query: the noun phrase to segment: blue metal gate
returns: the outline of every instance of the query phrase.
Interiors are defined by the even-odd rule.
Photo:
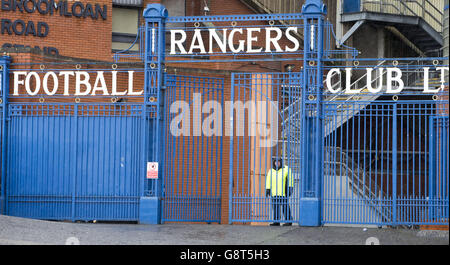
[[[142,195],[144,174],[144,163],[146,127],[151,113],[146,111],[139,97],[92,96],[95,102],[88,102],[87,97],[76,97],[64,95],[61,91],[51,96],[46,95],[42,91],[35,95],[28,95],[21,87],[16,93],[8,95],[7,89],[2,91],[4,101],[2,105],[6,118],[2,132],[2,146],[6,148],[3,153],[2,188],[4,195],[4,214],[39,219],[62,220],[84,220],[137,221],[139,217],[139,200]],[[34,69],[38,64],[32,64],[26,69],[21,65],[15,66],[22,69],[11,71],[11,77],[17,71],[32,72],[41,77],[49,71],[57,72],[71,68],[71,63],[40,64],[40,70]],[[94,72],[99,69],[105,72],[104,68],[95,68],[88,65],[89,71]],[[81,65],[77,64],[72,71],[83,71]],[[116,76],[122,76],[126,71],[117,70]],[[119,91],[123,91],[123,87],[118,87]]]
[[[357,59],[358,51],[342,44],[337,51],[333,27],[325,18],[326,8],[320,0],[309,0],[304,4],[301,14],[270,14],[188,17],[169,17],[166,9],[158,4],[151,4],[144,12],[145,23],[140,42],[144,49],[138,55],[144,62],[144,93],[140,98],[88,103],[79,98],[53,102],[38,95],[11,101],[6,88],[2,90],[0,107],[2,122],[2,200],[7,214],[49,219],[139,220],[141,213],[151,216],[145,220],[154,223],[161,221],[193,221],[216,222],[220,220],[222,185],[222,136],[231,136],[230,152],[229,201],[229,222],[297,222],[301,225],[314,226],[330,223],[387,225],[448,224],[448,150],[444,148],[448,141],[448,89],[432,96],[410,90],[398,95],[387,94],[383,74],[375,77],[376,85],[381,87],[381,93],[368,93],[368,86],[360,83],[364,76],[351,84],[351,89],[361,89],[358,94],[327,93],[324,82],[327,71],[352,67],[355,71],[384,64],[404,70],[402,81],[410,88],[425,82],[423,68],[449,67],[441,62],[449,58],[387,58]],[[292,53],[268,49],[250,54],[211,48],[209,52],[172,54],[166,60],[166,23],[197,36],[210,30],[214,22],[223,30],[232,29],[242,31],[251,27],[272,28],[276,26],[287,31],[287,24],[275,25],[288,20],[303,38],[303,49],[296,47]],[[166,75],[166,63],[213,62],[249,62],[270,60],[289,61],[301,64],[301,73],[232,73],[231,116],[223,102],[223,79]],[[266,195],[266,183],[274,185],[268,173],[274,159],[282,159],[288,170],[288,186],[294,190],[289,198],[272,198]],[[223,128],[211,136],[203,137],[205,120],[207,132],[216,126],[215,113],[208,117],[195,104],[199,97],[218,101],[225,108]],[[159,162],[158,179],[143,180],[146,162]],[[9,85],[6,59],[0,56],[3,89]],[[331,88],[337,89],[347,80],[338,74]],[[188,110],[187,119],[176,123],[185,104]],[[189,123],[193,128],[186,131],[182,128]],[[292,213],[281,217],[282,210]],[[213,109],[214,104],[199,107]],[[47,72],[44,64],[39,74]],[[351,10],[357,1],[348,6]]]
[[[179,75],[166,75],[166,82],[166,130],[165,134],[166,142],[165,164],[166,168],[163,183],[162,221],[207,222],[220,222],[221,218],[222,192],[222,150],[223,134],[222,121],[223,115],[222,108],[223,104],[224,78],[183,76]]]
[[[6,214],[16,216],[44,219],[97,220],[138,220],[139,185],[139,158],[140,135],[142,123],[142,107],[138,105],[117,105],[31,104],[9,104],[8,155],[6,206]]]
[[[430,117],[430,133],[429,137],[430,141],[429,174],[429,214],[428,221],[435,223],[448,223],[449,217],[449,168],[448,163],[449,155],[448,151],[449,141],[449,117],[441,115],[439,116],[434,116]]]
[[[300,216],[299,212],[301,156],[300,134],[301,114],[301,90],[303,78],[302,73],[236,73],[232,75],[232,95],[233,109],[229,110],[229,116],[234,122],[234,128],[231,128],[230,165],[230,222],[247,222],[251,223],[266,222],[298,223]],[[279,198],[266,193],[267,188],[277,190],[270,183],[274,182],[276,187],[275,176],[269,173],[273,166],[273,161],[281,159],[288,174],[287,186],[293,189],[292,193]],[[284,218],[280,217],[283,212]]]
[[[323,178],[323,223],[391,225],[447,224],[449,220],[443,217],[448,210],[448,157],[441,144],[448,143],[448,116],[437,118],[433,116],[448,109],[448,105],[430,98],[421,100],[405,100],[379,95],[363,95],[364,99],[356,101],[346,99],[325,102],[324,124],[325,128],[325,169]],[[441,218],[436,218],[436,212],[440,213]]]

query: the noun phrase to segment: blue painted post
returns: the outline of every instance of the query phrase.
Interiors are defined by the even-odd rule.
[[[229,222],[230,226],[232,224],[233,214],[233,185],[234,187],[233,180],[233,173],[234,168],[233,166],[234,144],[234,140],[233,142],[234,137],[230,137],[230,146],[229,157],[230,161],[229,174],[229,196],[228,200],[229,204],[228,206]],[[236,74],[232,73],[231,78],[231,100],[234,101],[235,97],[234,98],[235,80],[235,75]],[[230,130],[233,134],[231,135],[234,135],[234,127],[233,129],[234,122],[234,118],[233,114],[232,114],[229,121],[230,123]]]
[[[323,170],[324,165],[323,160],[324,145],[323,140],[323,115],[322,111],[323,97],[323,87],[322,83],[323,71],[322,60],[323,56],[324,24],[324,18],[326,14],[326,7],[321,0],[307,0],[302,9],[302,13],[304,17],[304,47],[303,70],[302,115],[302,133],[301,137],[303,148],[301,160],[302,164],[300,202],[299,206],[300,218],[299,225],[304,226],[320,226],[322,222],[322,201],[321,201]]]
[[[393,209],[392,224],[395,226],[397,222],[398,218],[397,213],[397,132],[398,134],[397,127],[397,104],[393,104],[393,116],[392,135],[393,137],[392,142],[393,140],[392,147],[392,199]]]
[[[144,61],[145,65],[144,104],[144,111],[146,125],[143,134],[154,136],[150,139],[146,136],[144,138],[144,159],[143,164],[144,170],[144,177],[147,162],[158,162],[158,179],[152,180],[151,191],[149,191],[149,196],[145,196],[145,180],[142,181],[142,195],[140,200],[139,217],[139,222],[146,224],[161,224],[161,198],[163,195],[163,187],[165,150],[164,133],[164,105],[165,101],[164,97],[165,41],[165,25],[168,14],[167,8],[160,4],[148,4],[143,13],[145,21],[145,47]],[[150,118],[147,110],[156,108],[156,117],[148,127],[147,119]],[[147,147],[152,146],[149,158]],[[153,141],[149,143],[146,141]]]
[[[435,135],[434,125],[435,117],[431,116],[428,118],[429,146],[428,179],[428,214],[431,221],[435,216],[435,210],[434,206],[435,196],[435,185],[436,167],[435,169],[436,161],[436,139],[437,135]]]
[[[7,148],[7,130],[8,112],[7,105],[8,101],[9,85],[9,65],[12,59],[8,56],[5,55],[0,57],[0,85],[1,101],[2,115],[2,126],[1,130],[2,134],[2,139],[1,178],[0,182],[1,184],[0,209],[0,214],[6,214],[6,176]]]

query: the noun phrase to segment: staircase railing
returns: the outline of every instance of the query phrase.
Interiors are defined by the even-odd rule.
[[[406,63],[399,63],[399,67],[402,67],[404,75],[401,77],[404,82],[406,89],[422,89],[424,81],[424,74],[423,67],[431,63],[424,61],[420,60],[418,61],[413,61]],[[440,86],[440,78],[439,74],[435,71],[430,71],[429,76],[429,87],[436,87]]]
[[[412,16],[421,17],[431,26],[438,32],[441,33],[443,29],[443,12],[444,8],[442,0],[372,0],[361,0],[361,11],[365,11],[372,12],[392,14],[408,16]]]
[[[287,106],[280,111],[282,112],[280,112],[283,117],[287,114],[284,113],[288,113],[289,114],[290,112],[296,105],[301,103],[301,97],[300,95],[301,91],[301,87],[300,90],[299,96],[295,101],[291,103]],[[334,72],[331,76],[331,80],[335,80],[332,85],[332,88],[330,89],[336,89],[336,87],[341,85],[341,80],[339,74],[336,72]],[[291,115],[287,117],[283,122],[282,120],[282,125],[285,125],[287,121],[288,121],[293,117],[301,113],[296,112]],[[326,78],[325,77],[323,83],[325,87],[326,79]],[[285,86],[281,88],[284,90],[288,87]],[[302,109],[300,108],[296,108],[300,111]]]
[[[295,136],[299,135],[300,127],[300,123],[296,121],[300,121],[301,108],[298,104],[301,104],[301,97],[300,97],[281,110],[281,115],[286,118],[281,122],[283,139],[288,139],[296,141],[298,140]],[[345,94],[345,90],[329,96],[324,100],[329,101],[336,101],[343,102],[337,106],[337,109],[344,109],[347,101],[356,100],[366,99],[367,103],[377,98],[377,95],[366,95],[350,94],[352,95]],[[371,84],[376,83],[377,87],[380,80],[385,75],[386,71],[381,74],[377,70],[387,61],[383,60],[377,64],[374,70],[376,73],[376,77],[371,82]],[[364,86],[359,84],[367,78],[367,73],[351,84],[351,88],[354,89],[360,86],[364,89],[367,88],[367,82]],[[340,75],[335,72],[330,78],[335,81],[332,85],[334,90],[336,86],[341,85],[341,80]],[[346,121],[341,120],[341,121],[333,123],[337,127],[330,130],[326,130],[325,137]],[[364,104],[360,104],[356,110],[352,109],[354,115],[355,115],[366,106]],[[350,115],[343,115],[347,118],[350,118]],[[288,138],[287,132],[291,132]],[[286,90],[286,87],[282,88]],[[295,111],[292,111],[293,107]]]
[[[339,172],[342,176],[342,172],[346,172],[348,181],[351,189],[365,200],[368,206],[375,210],[382,218],[384,222],[389,222],[392,218],[392,212],[391,207],[386,207],[389,197],[377,183],[370,181],[366,182],[371,176],[367,174],[365,170],[358,165],[360,164],[355,164],[353,159],[349,158],[347,154],[338,147],[333,148],[329,147],[326,150],[326,155],[331,156],[331,152],[336,151],[336,159],[331,159],[331,157],[325,159],[325,164],[338,166],[340,167]]]
[[[328,124],[332,124],[332,126],[327,125],[325,128],[324,137],[326,137],[342,125],[352,117],[356,115],[368,105],[379,97],[380,93],[375,94],[371,93],[368,93],[367,85],[375,83],[378,88],[381,81],[383,81],[382,77],[388,72],[384,70],[380,75],[378,68],[387,61],[382,61],[374,68],[376,73],[376,77],[369,82],[363,82],[362,86],[360,84],[363,80],[367,79],[367,73],[361,77],[351,84],[351,89],[361,89],[361,93],[353,94],[346,94],[344,89],[338,93],[330,95],[326,98],[326,102],[336,102],[335,106],[331,106],[331,110],[335,111],[334,118],[330,116]],[[360,104],[349,104],[350,101],[360,101]],[[349,113],[344,113],[352,111]],[[351,108],[347,107],[351,106]]]

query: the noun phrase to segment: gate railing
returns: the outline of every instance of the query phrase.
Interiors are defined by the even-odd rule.
[[[367,102],[368,105],[379,97],[379,94],[375,94],[367,93],[367,88],[368,84],[365,82],[367,78],[367,72],[350,85],[351,90],[355,90],[361,88],[363,93],[353,94],[348,94],[343,90],[335,94],[332,94],[325,98],[325,101],[331,102],[332,101],[342,102],[343,103],[337,107],[342,111],[347,112],[351,111],[344,106],[349,102],[361,100]],[[285,136],[286,126],[288,126],[288,130],[296,131],[300,130],[300,123],[298,122],[300,118],[296,119],[295,117],[301,117],[301,108],[296,108],[297,105],[301,104],[301,98],[298,94],[299,98],[295,100],[286,107],[281,110],[282,117],[287,117],[282,121],[281,125],[283,129],[282,135]],[[385,71],[380,75],[378,69],[386,63],[386,60],[383,60],[374,67],[375,76],[372,80],[372,85],[374,82],[377,87],[381,81],[387,72]],[[334,91],[335,87],[341,86],[341,75],[335,72],[331,76],[331,80],[334,80],[331,87]],[[342,121],[326,131],[325,137],[336,129],[346,121],[342,119]],[[352,108],[352,115],[343,115],[347,120],[357,114],[359,110],[356,111]],[[291,114],[293,108],[299,110]],[[360,110],[364,108],[364,105],[359,105]],[[325,87],[326,80],[323,81]],[[286,91],[286,86],[282,88]]]
[[[325,153],[327,157],[324,161],[328,166],[335,165],[336,171],[339,166],[340,175],[344,172],[350,173],[346,175],[351,189],[357,194],[361,196],[366,203],[380,215],[382,222],[388,222],[392,221],[392,211],[389,207],[385,207],[382,202],[388,198],[388,197],[377,183],[370,182],[373,186],[368,185],[367,179],[371,177],[366,174],[366,169],[359,166],[359,164],[355,163],[353,159],[348,156],[346,152],[339,147],[326,147],[326,151]],[[337,153],[334,157],[330,157],[333,152]]]
[[[138,29],[138,34],[137,34],[135,39],[130,45],[127,49],[115,52],[113,56],[113,58],[115,62],[136,61],[144,61],[145,47],[145,27],[143,26],[139,26]],[[138,45],[137,49],[139,50],[135,51],[131,49],[136,46],[134,45]]]

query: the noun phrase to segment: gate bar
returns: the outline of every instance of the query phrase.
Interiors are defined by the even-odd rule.
[[[146,165],[147,161],[158,162],[158,178],[149,181],[153,181],[151,198],[141,193],[139,213],[139,222],[146,224],[161,224],[161,197],[163,192],[164,164],[165,157],[164,132],[164,106],[165,102],[164,95],[164,82],[165,38],[165,28],[168,11],[162,4],[148,4],[143,13],[145,21],[145,55],[144,59],[145,67],[144,92],[144,108],[145,122],[147,125],[147,118],[149,118],[147,112],[148,108],[156,107],[156,119],[153,120],[155,130],[153,130],[154,136],[149,158],[148,153],[145,149],[142,174],[145,176]],[[142,148],[148,148],[150,144],[145,136],[146,141]],[[152,128],[145,130],[146,126],[144,126],[144,134],[150,134]],[[151,96],[156,96],[156,103],[149,99]],[[144,179],[142,184],[144,186]]]
[[[392,220],[392,224],[395,225],[397,221],[397,167],[397,103],[394,103],[393,108],[393,114],[392,137],[393,135],[392,152],[392,201],[393,205],[392,214],[393,212]]]
[[[323,77],[323,67],[322,63],[324,58],[323,45],[324,34],[323,29],[324,17],[327,11],[325,6],[321,0],[307,0],[302,9],[302,13],[304,16],[304,27],[305,31],[304,38],[303,79],[304,81],[302,97],[302,134],[301,138],[303,147],[301,161],[302,166],[301,179],[302,182],[299,207],[300,217],[299,225],[304,226],[320,226],[322,222],[322,211],[321,184],[323,176],[323,149],[324,141],[322,136],[323,132],[322,119],[323,121],[322,104],[323,100],[322,81],[319,77]],[[312,135],[316,137],[309,137]]]
[[[233,167],[234,141],[233,142],[234,136],[234,126],[233,128],[234,115],[232,112],[229,118],[231,136],[230,138],[229,163],[230,167],[229,168],[229,180],[228,205],[228,218],[230,226],[232,224],[233,210],[233,205],[232,201],[233,195]],[[235,79],[235,73],[231,73],[231,96],[230,98],[233,102],[235,97],[234,93]]]
[[[7,102],[8,104],[9,82],[9,66],[11,62],[11,58],[6,55],[0,57],[0,90],[2,102],[1,101],[2,115],[2,126],[1,130],[2,136],[2,140],[1,173],[1,178],[0,182],[1,186],[0,209],[0,214],[5,214],[6,208],[6,174],[6,155],[7,135],[6,131],[7,125],[8,115]]]

